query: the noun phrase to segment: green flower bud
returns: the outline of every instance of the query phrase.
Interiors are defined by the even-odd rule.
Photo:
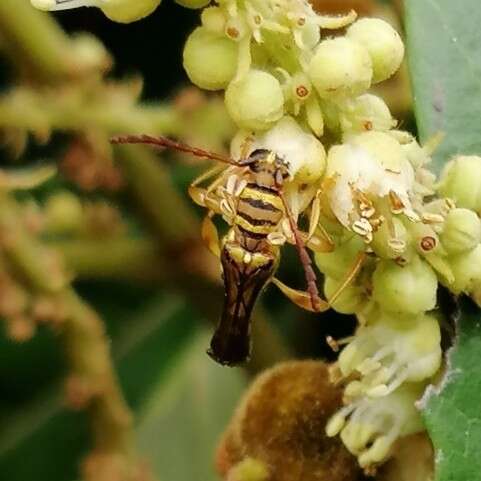
[[[108,18],[119,23],[129,23],[143,18],[151,14],[158,6],[160,4],[160,0],[111,0],[102,3],[101,9]]]
[[[50,232],[59,233],[78,231],[81,228],[83,219],[83,207],[77,196],[67,191],[59,192],[49,197],[45,205],[45,215],[47,223],[47,227]]]
[[[372,70],[371,61],[367,50],[361,45],[346,38],[339,37],[326,40],[320,43],[308,67],[308,73],[313,84],[321,97],[329,98],[335,96],[356,96],[366,91],[371,86]]]
[[[399,68],[404,56],[404,46],[401,38],[394,28],[386,22],[380,19],[374,18],[362,18],[351,25],[347,31],[347,37],[357,42],[365,47],[369,53],[372,62],[373,74],[372,82],[377,83],[387,79],[393,75]]]
[[[176,3],[184,7],[191,9],[199,9],[204,7],[209,4],[211,0],[175,0]]]
[[[371,94],[364,94],[348,102],[342,109],[339,116],[342,129],[344,133],[359,133],[372,130],[377,131],[386,131],[392,128],[396,123],[391,114],[386,104],[381,98]]]
[[[250,70],[245,77],[238,81],[234,81],[229,84],[225,94],[225,101],[227,110],[234,121],[242,128],[257,130],[265,130],[272,126],[272,125],[283,116],[284,100],[281,86],[277,79],[269,73],[259,70]]]
[[[443,230],[441,236],[441,242],[444,248],[451,254],[458,254],[475,248],[481,241],[481,222],[476,213],[467,209],[457,208],[450,211],[446,217],[443,226]]]
[[[202,25],[209,31],[216,34],[220,35],[224,33],[226,21],[225,15],[223,11],[220,7],[213,6],[203,9],[201,16]]]
[[[481,282],[481,244],[478,244],[475,248],[470,251],[453,256],[448,259],[455,279],[453,283],[448,286],[453,292],[458,293],[464,292],[469,293]]]
[[[364,298],[362,290],[359,286],[349,285],[342,292],[334,301],[331,305],[334,310],[343,314],[353,314],[359,311],[362,306],[365,299]],[[340,281],[330,277],[326,277],[324,284],[324,293],[328,301],[329,301],[336,292],[342,281]]]
[[[393,217],[390,224],[386,221],[382,223],[378,230],[373,235],[373,240],[370,245],[378,257],[385,259],[395,259],[403,257],[409,245],[409,235],[406,228],[399,218]]]
[[[144,18],[153,12],[158,6],[161,0],[61,0],[31,0],[32,5],[37,8],[42,10],[55,11],[83,7],[99,7],[107,17],[114,21],[122,23],[129,23]]]
[[[431,310],[436,306],[437,278],[432,268],[418,257],[414,257],[412,262],[403,267],[398,265],[392,261],[380,261],[373,275],[373,299],[378,302],[379,306],[383,309],[389,312],[394,312],[416,314]]]
[[[438,189],[440,194],[444,196],[452,199],[456,202],[457,206],[473,210],[477,212],[481,212],[481,157],[475,156],[458,156],[449,162],[443,170]]]
[[[189,37],[184,48],[183,59],[183,64],[188,76],[192,82],[201,88],[208,90],[217,90],[224,89],[234,77],[237,68],[238,48],[236,43],[224,37],[216,35],[209,31],[204,27],[198,27]]]
[[[351,238],[337,246],[333,252],[327,253],[315,252],[315,262],[319,270],[326,275],[337,280],[343,279],[352,267],[358,254],[365,251],[365,245],[362,239],[357,236],[352,236]]]

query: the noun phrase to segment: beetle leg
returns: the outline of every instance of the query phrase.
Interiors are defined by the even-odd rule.
[[[219,174],[226,169],[224,165],[216,165],[203,173],[193,180],[188,189],[189,195],[194,202],[202,207],[206,207],[205,200],[207,194],[216,187],[217,182],[219,179],[214,180],[211,185],[207,188],[203,188],[199,187],[200,184],[213,177]],[[222,179],[222,176],[218,177]]]
[[[317,309],[315,310],[312,305],[312,299],[309,293],[305,291],[294,289],[288,286],[278,279],[274,277],[272,281],[286,297],[288,297],[293,303],[302,308],[308,311],[313,312],[323,312],[327,311],[330,307],[330,305],[327,301],[320,299],[320,303]]]
[[[201,228],[201,236],[203,241],[206,246],[216,257],[220,257],[220,243],[217,229],[212,219],[214,212],[210,210],[207,215],[204,217]]]

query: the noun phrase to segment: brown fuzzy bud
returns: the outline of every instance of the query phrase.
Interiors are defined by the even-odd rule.
[[[356,460],[346,449],[338,438],[328,438],[325,434],[325,426],[328,419],[341,405],[342,391],[330,383],[327,364],[317,361],[295,361],[281,364],[265,372],[256,379],[238,408],[220,444],[217,454],[217,469],[224,478],[230,481],[232,472],[238,469],[239,463],[248,458],[255,460],[268,468],[268,475],[264,481],[345,481],[359,479],[360,473]]]

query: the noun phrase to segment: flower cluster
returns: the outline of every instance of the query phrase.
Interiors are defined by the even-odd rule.
[[[324,294],[336,311],[358,316],[359,328],[339,356],[338,370],[345,383],[343,408],[327,423],[327,436],[339,435],[347,448],[358,457],[360,465],[367,468],[386,460],[396,439],[424,429],[415,402],[441,366],[440,326],[436,316],[438,282],[457,294],[465,292],[481,301],[481,157],[460,155],[449,163],[438,182],[427,166],[439,138],[421,147],[411,134],[397,129],[386,102],[369,92],[370,87],[394,75],[403,60],[404,46],[399,34],[387,23],[379,19],[357,18],[354,12],[338,17],[319,15],[306,0],[217,0],[215,6],[204,0],[178,0],[184,7],[203,8],[200,26],[193,31],[185,44],[183,63],[191,82],[208,91],[223,91],[226,109],[239,130],[230,147],[234,158],[250,154],[244,150],[248,138],[251,151],[260,146],[274,151],[286,160],[292,177],[286,187],[293,214],[314,213],[312,199],[321,201],[318,230],[331,247],[330,252],[316,252],[315,261],[324,278]],[[34,0],[45,9],[94,4],[121,21],[134,20],[155,8],[160,0]]]

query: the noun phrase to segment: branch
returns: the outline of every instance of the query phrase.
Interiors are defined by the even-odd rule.
[[[102,321],[93,309],[84,302],[69,285],[67,277],[59,259],[54,252],[32,236],[22,224],[20,210],[15,200],[4,193],[0,193],[0,243],[5,257],[28,288],[36,294],[43,294],[54,300],[57,307],[63,314],[60,326],[63,342],[70,365],[70,373],[67,393],[70,403],[76,407],[87,407],[92,420],[95,448],[85,465],[85,479],[100,481],[107,479],[107,471],[112,465],[116,467],[115,480],[124,481],[132,479],[141,469],[135,454],[134,439],[132,429],[132,415],[122,395],[110,356],[109,340],[106,335]]]

